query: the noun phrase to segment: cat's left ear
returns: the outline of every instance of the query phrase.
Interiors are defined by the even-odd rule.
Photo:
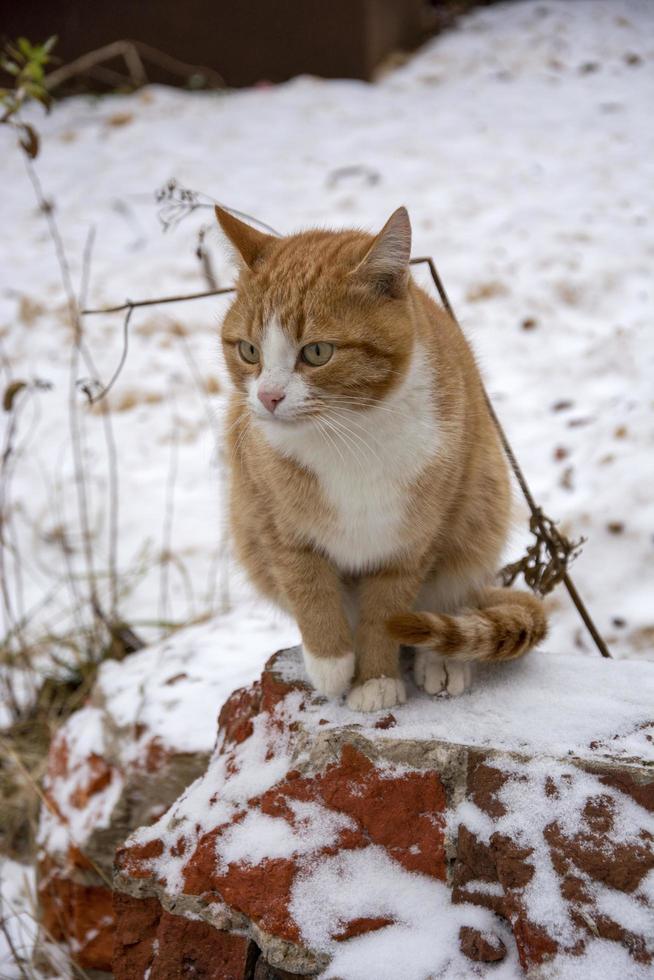
[[[215,213],[220,226],[233,248],[237,256],[247,268],[252,269],[258,260],[262,256],[268,245],[275,241],[275,237],[262,232],[236,218],[229,212],[219,206],[215,206]]]
[[[408,213],[405,207],[400,207],[390,217],[376,238],[354,273],[359,277],[367,280],[381,292],[397,298],[406,294],[409,276],[409,265],[411,250],[411,226]]]

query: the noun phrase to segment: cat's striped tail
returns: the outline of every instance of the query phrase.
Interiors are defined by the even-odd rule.
[[[501,661],[519,658],[544,639],[547,631],[547,620],[542,602],[532,594],[505,588],[485,589],[477,608],[463,610],[455,615],[415,612],[397,615],[387,620],[387,630],[399,643],[430,649],[447,658],[457,661]]]

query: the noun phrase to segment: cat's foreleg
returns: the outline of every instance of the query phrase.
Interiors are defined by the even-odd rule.
[[[341,584],[335,569],[325,558],[310,548],[289,549],[277,556],[275,572],[285,595],[286,602],[296,620],[301,633],[305,668],[311,682],[317,692],[328,697],[338,697],[349,689],[355,669],[355,658],[352,632],[344,610]]]
[[[424,578],[424,568],[400,566],[389,568],[362,579],[359,588],[359,618],[355,636],[355,644],[357,669],[355,681],[347,700],[348,705],[352,710],[373,711],[389,708],[406,700],[405,686],[400,674],[398,643],[389,634],[386,628],[386,621],[390,610],[396,611],[412,607]]]

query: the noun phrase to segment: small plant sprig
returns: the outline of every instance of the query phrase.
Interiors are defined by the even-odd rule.
[[[39,138],[34,128],[19,117],[24,105],[32,100],[42,103],[47,113],[52,105],[52,98],[45,85],[45,66],[52,60],[50,54],[57,41],[57,36],[52,36],[41,44],[33,44],[24,37],[18,38],[16,42],[7,42],[0,53],[0,68],[15,79],[14,88],[0,88],[0,123],[14,127],[19,133],[19,144],[30,159],[35,159],[39,151]]]

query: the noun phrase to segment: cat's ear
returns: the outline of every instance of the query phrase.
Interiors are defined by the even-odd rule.
[[[409,265],[411,250],[411,226],[408,213],[405,207],[400,207],[393,213],[377,236],[355,272],[358,277],[367,280],[380,291],[394,297],[400,297],[406,293],[409,276]]]
[[[252,269],[268,245],[275,240],[274,236],[264,233],[241,221],[220,206],[215,206],[215,211],[218,222],[222,230],[231,244],[237,256],[247,268]]]

